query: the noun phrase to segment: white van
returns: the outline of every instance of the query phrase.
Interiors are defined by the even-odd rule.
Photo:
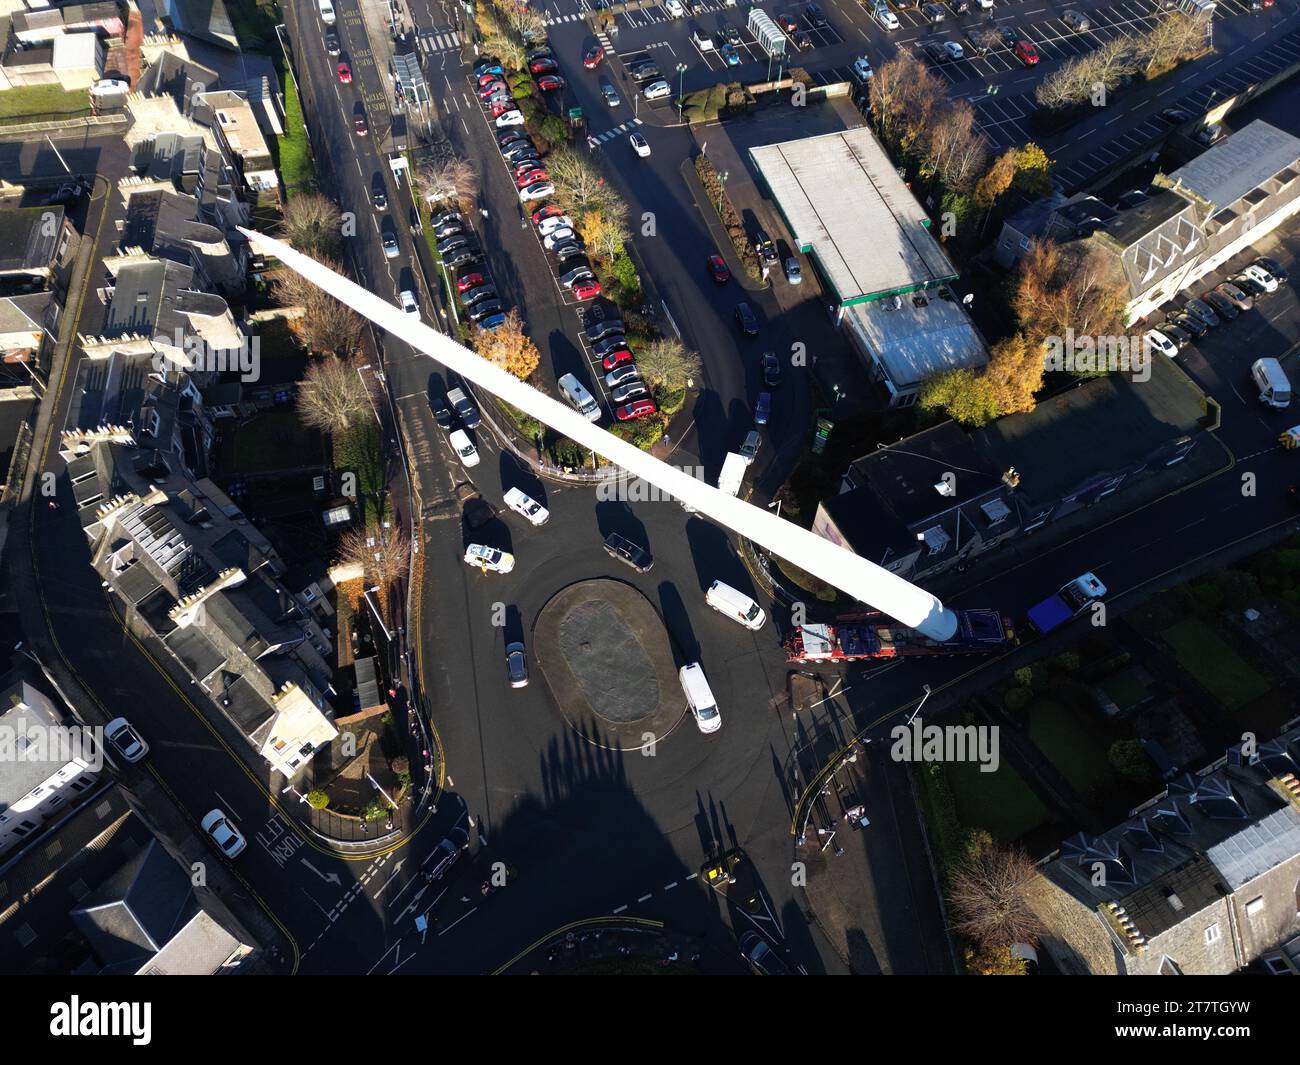
[[[575,409],[590,421],[595,422],[599,421],[601,417],[601,410],[597,402],[591,394],[577,379],[573,374],[566,374],[558,379],[558,385],[562,395]]]
[[[765,625],[766,615],[754,600],[721,581],[714,581],[706,592],[705,600],[710,607],[750,629],[757,631]]]
[[[475,446],[464,430],[458,429],[450,433],[448,439],[462,464],[468,468],[479,464],[480,459]]]
[[[327,26],[333,26],[336,21],[336,15],[331,0],[318,0],[320,16],[323,24]]]
[[[706,734],[716,732],[721,726],[720,714],[701,665],[697,662],[682,667],[679,673],[679,679],[688,703],[701,732]]]
[[[1260,358],[1253,363],[1251,369],[1253,379],[1259,391],[1260,401],[1275,409],[1283,409],[1290,405],[1291,397],[1291,386],[1288,378],[1279,361],[1274,358]]]

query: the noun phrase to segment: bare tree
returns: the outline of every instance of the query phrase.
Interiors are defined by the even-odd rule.
[[[282,238],[299,250],[313,257],[331,256],[337,253],[341,240],[342,218],[337,205],[324,195],[317,193],[305,193],[293,196],[283,207],[280,234]]]
[[[546,31],[545,19],[540,13],[515,3],[510,3],[497,7],[505,26],[522,40],[539,40],[545,37]]]
[[[343,433],[360,419],[372,416],[370,390],[358,370],[355,359],[328,357],[310,363],[298,388],[297,403],[299,416],[303,423],[332,435]]]
[[[591,252],[608,263],[624,248],[631,235],[625,220],[625,206],[619,198],[613,197],[612,202],[586,211],[577,217],[576,221],[580,235]]]
[[[452,156],[423,162],[415,169],[415,182],[418,194],[429,204],[445,200],[453,201],[462,211],[472,211],[480,188],[479,175],[473,164],[463,158]]]
[[[567,147],[553,149],[547,159],[547,170],[556,189],[555,199],[568,215],[574,216],[595,208],[606,208],[621,202],[600,171],[589,158]]]
[[[1205,19],[1176,11],[1169,13],[1135,41],[1135,60],[1149,79],[1173,69],[1183,62],[1199,55],[1208,49],[1210,40]]]
[[[932,171],[938,175],[947,189],[962,194],[970,189],[983,166],[986,153],[983,141],[976,131],[974,108],[968,101],[960,100],[938,109],[927,131],[927,162]]]
[[[1050,240],[1035,240],[1020,261],[1013,303],[1022,330],[1032,346],[1039,347],[1050,337],[1064,337],[1071,328],[1077,336],[1112,336],[1122,333],[1130,288],[1116,257],[1092,239],[1062,245]]]
[[[290,323],[304,345],[314,353],[336,352],[349,354],[355,350],[365,325],[365,320],[353,310],[341,303],[293,270],[281,269],[274,272],[271,279],[271,295],[278,305],[287,308],[299,308],[303,313]],[[334,261],[322,258],[324,264],[335,270],[342,269]]]
[[[973,850],[957,867],[950,878],[949,892],[954,920],[954,930],[988,949],[1009,947],[1016,943],[1036,943],[1043,930],[1042,923],[1027,901],[1026,888],[1038,874],[1027,853],[1018,848],[1002,848],[989,841]]]
[[[653,388],[662,391],[674,391],[685,388],[689,379],[696,378],[701,372],[701,361],[697,353],[687,350],[678,340],[663,338],[654,341],[637,351],[636,361],[642,377]]]
[[[391,522],[373,522],[363,529],[350,529],[339,539],[337,563],[341,565],[355,565],[362,568],[367,586],[377,586],[383,593],[397,580],[405,577],[409,569],[411,554],[410,541],[405,531]]]

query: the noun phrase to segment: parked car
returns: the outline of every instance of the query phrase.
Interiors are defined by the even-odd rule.
[[[461,306],[469,307],[486,299],[498,297],[497,288],[491,284],[486,284],[464,291],[460,296]]]
[[[584,332],[588,341],[595,342],[617,334],[625,334],[624,322],[616,318],[608,318],[593,323],[587,326]]]
[[[596,357],[603,358],[620,350],[625,350],[629,347],[625,335],[619,334],[601,340],[593,345],[593,353]]]
[[[741,64],[741,57],[735,46],[729,43],[725,43],[720,46],[719,53],[728,66],[737,66]]]
[[[107,742],[115,753],[126,763],[139,763],[148,753],[150,748],[124,716],[112,720],[105,726],[104,735]]]
[[[658,80],[647,85],[643,91],[644,98],[648,101],[652,101],[666,98],[671,95],[671,89],[666,80]]]
[[[1182,309],[1186,313],[1194,315],[1211,328],[1217,327],[1220,323],[1219,318],[1212,307],[1199,299],[1191,298],[1186,301]]]
[[[554,185],[547,181],[543,181],[530,185],[520,190],[520,197],[521,201],[526,202],[544,198],[553,195],[555,191]]]
[[[568,261],[582,258],[585,262],[585,251],[576,239],[571,239],[558,245],[550,251],[558,265]]]
[[[715,44],[710,34],[701,28],[697,28],[693,29],[690,35],[690,39],[694,43],[698,50],[702,52],[714,50]]]
[[[781,362],[775,352],[769,351],[763,353],[760,365],[765,385],[771,388],[779,386],[782,378]]]
[[[513,555],[502,550],[479,544],[471,544],[466,550],[464,556],[464,562],[468,565],[478,568],[485,572],[494,572],[504,574],[511,572],[515,564],[515,559]]]
[[[523,114],[517,108],[508,111],[496,117],[494,121],[497,127],[501,127],[517,125],[522,125],[525,121]]]
[[[818,3],[807,3],[804,8],[804,17],[813,28],[820,29],[825,29],[829,25],[824,12]]]
[[[745,336],[756,336],[759,331],[758,319],[750,305],[746,301],[736,304],[734,315],[738,326]]]
[[[861,82],[865,82],[875,75],[868,60],[866,57],[860,57],[853,62],[852,68],[854,76]]]
[[[653,561],[648,551],[625,537],[615,533],[610,533],[603,541],[604,550],[612,557],[630,566],[639,573],[648,573],[653,567]]]
[[[639,84],[645,82],[659,79],[663,76],[657,65],[652,60],[647,60],[629,65],[627,69],[633,80]]]
[[[743,42],[743,37],[739,29],[734,25],[730,23],[723,23],[720,29],[721,34],[726,42],[734,46],[740,46]]]
[[[1276,292],[1279,286],[1277,278],[1267,269],[1255,262],[1249,265],[1242,271],[1242,275],[1250,279],[1260,286],[1265,292],[1270,293]]]
[[[621,405],[649,396],[649,390],[645,383],[639,379],[634,379],[626,382],[611,390],[611,400],[614,404]]]
[[[1013,52],[1018,59],[1026,66],[1035,66],[1039,61],[1039,55],[1034,45],[1026,39],[1018,39],[1013,48]]]
[[[547,183],[551,180],[549,173],[543,169],[538,169],[535,163],[530,162],[523,165],[516,179],[516,186],[521,189]]]
[[[1179,347],[1174,341],[1158,330],[1153,329],[1144,333],[1144,341],[1147,348],[1155,350],[1170,358],[1176,357]]]
[[[759,933],[751,931],[742,935],[738,941],[741,954],[753,972],[758,975],[790,975],[789,968],[772,947]]]
[[[464,430],[456,429],[449,433],[448,439],[459,460],[465,467],[470,468],[478,465],[480,460],[476,447]]]
[[[787,282],[792,285],[797,285],[801,283],[802,279],[802,273],[800,264],[796,257],[787,257],[784,263],[784,271]]]
[[[1281,264],[1272,258],[1264,257],[1258,257],[1253,261],[1253,265],[1257,266],[1264,270],[1280,283],[1286,283],[1289,279],[1289,274]]]
[[[682,18],[685,14],[685,10],[680,0],[665,0],[664,6],[667,13],[673,18]]]
[[[458,292],[463,293],[482,285],[485,283],[485,275],[477,271],[473,271],[465,274],[458,278],[456,285]]]
[[[1169,320],[1191,334],[1198,340],[1206,336],[1210,328],[1197,316],[1179,311],[1169,315]]]
[[[802,29],[797,29],[788,35],[791,42],[798,51],[806,51],[811,49],[813,42],[808,32]]]
[[[201,826],[227,858],[234,858],[246,848],[246,841],[238,829],[228,818],[220,808],[215,808],[205,815],[201,822]]]
[[[450,389],[446,397],[467,429],[477,428],[481,422],[481,417],[473,402],[461,387]]]
[[[566,87],[566,82],[563,77],[555,74],[549,74],[541,76],[537,80],[537,86],[540,91],[547,92],[561,90]]]
[[[1252,296],[1231,282],[1223,282],[1214,289],[1233,302],[1240,311],[1250,311],[1253,307],[1254,301]]]
[[[1089,30],[1091,25],[1090,21],[1086,16],[1075,10],[1067,10],[1061,17],[1063,22],[1072,29],[1077,32],[1083,32]]]
[[[418,302],[414,293],[412,290],[402,290],[399,294],[399,303],[403,311],[410,316],[419,317],[419,309]]]
[[[1239,316],[1240,312],[1232,300],[1221,293],[1212,289],[1202,294],[1200,299],[1214,309],[1215,313],[1227,321],[1232,322]]]
[[[623,422],[635,420],[656,413],[658,409],[653,400],[647,398],[633,401],[623,406],[615,408],[614,413],[617,420]]]
[[[1169,321],[1165,321],[1158,327],[1160,332],[1175,344],[1179,350],[1185,347],[1192,339],[1191,335],[1179,326]]]
[[[1267,293],[1267,289],[1257,281],[1243,273],[1239,273],[1229,277],[1229,282],[1256,300],[1261,296]]]
[[[551,74],[558,70],[558,65],[553,59],[546,57],[540,57],[528,65],[529,72],[534,75]]]
[[[385,256],[389,258],[394,258],[398,256],[400,252],[398,241],[394,231],[388,230],[381,233],[381,243]]]
[[[531,216],[532,220],[535,225],[541,225],[544,220],[555,217],[563,216],[564,212],[562,208],[553,204],[544,206],[533,212]]]
[[[1187,112],[1179,108],[1167,108],[1161,111],[1161,116],[1167,121],[1174,125],[1180,125],[1190,121],[1192,116]]]
[[[951,41],[945,41],[942,46],[949,60],[954,61],[958,61],[965,58],[963,47],[959,43]]]
[[[921,10],[924,17],[933,25],[937,25],[944,21],[946,13],[942,5],[935,2],[931,2],[923,5]]]
[[[601,294],[602,289],[599,282],[595,280],[594,275],[588,274],[567,286],[575,298],[579,300],[591,299]]]
[[[511,144],[522,141],[530,141],[529,135],[525,130],[515,129],[505,129],[497,135],[497,142],[499,146],[503,151]]]
[[[478,329],[483,332],[489,332],[494,331],[501,326],[507,321],[507,315],[501,311],[488,317],[477,323]]]
[[[563,287],[571,289],[595,276],[588,263],[579,263],[565,267],[565,272],[559,276],[558,280]]]
[[[505,645],[507,678],[510,688],[521,688],[527,686],[529,678],[528,667],[525,645],[521,642],[516,641]]]
[[[505,309],[502,301],[498,299],[488,299],[474,305],[465,311],[465,316],[473,322],[478,323],[498,313],[503,313]]]
[[[572,219],[566,215],[560,214],[543,217],[536,227],[539,235],[545,237],[560,229],[572,229],[573,225]]]
[[[738,453],[745,458],[747,463],[753,462],[761,446],[761,434],[756,430],[751,430],[746,435],[739,449]]]
[[[1204,146],[1210,146],[1216,143],[1226,135],[1226,129],[1220,124],[1212,124],[1199,131],[1196,136],[1196,140]]]
[[[452,235],[437,243],[436,247],[440,256],[446,256],[459,249],[468,247],[475,242],[472,235],[461,232]]]
[[[606,386],[612,389],[639,378],[639,372],[632,359],[631,352],[620,352],[614,354],[626,356],[618,360],[611,357],[601,363],[603,367],[610,368],[605,377]]]
[[[648,142],[644,136],[638,132],[632,132],[629,137],[629,143],[638,157],[645,158],[651,156],[651,149]]]
[[[575,240],[575,233],[571,228],[565,227],[561,227],[554,230],[543,238],[543,244],[547,251],[551,251],[563,244]]]

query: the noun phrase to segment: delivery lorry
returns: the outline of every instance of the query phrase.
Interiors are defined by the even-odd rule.
[[[743,455],[736,453],[728,453],[726,457],[718,479],[717,486],[720,490],[734,496],[738,494],[746,470],[750,461]]]

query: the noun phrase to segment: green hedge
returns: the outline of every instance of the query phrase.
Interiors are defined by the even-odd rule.
[[[292,77],[286,74],[283,80],[283,88],[286,132],[278,141],[278,162],[281,179],[287,196],[291,196],[293,192],[313,186],[316,179],[316,172],[306,131],[300,104]]]
[[[656,398],[660,411],[665,415],[670,417],[680,412],[684,406],[686,398],[686,390],[683,388],[664,393]]]

